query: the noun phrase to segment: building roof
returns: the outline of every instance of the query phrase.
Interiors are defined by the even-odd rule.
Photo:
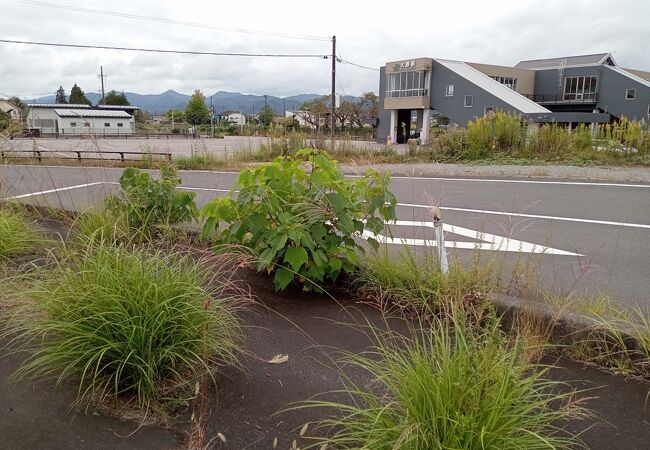
[[[527,114],[533,114],[550,113],[550,111],[486,75],[474,68],[464,62],[458,61],[435,59],[435,61],[493,95],[522,113]]]
[[[607,68],[612,70],[633,80],[645,86],[650,87],[650,81],[638,76],[638,75],[632,73],[619,67],[607,66]]]
[[[130,105],[105,105],[101,104],[96,106],[97,108],[102,109],[127,110],[139,110],[139,107]]]
[[[82,108],[87,109],[91,108],[91,106],[86,104],[58,104],[54,103],[50,104],[38,103],[30,103],[26,105],[31,108],[49,108],[66,109],[71,108],[78,109]]]
[[[609,59],[613,65],[616,65],[610,53],[598,53],[598,54],[570,56],[544,59],[526,60],[520,61],[514,68],[531,69],[543,69],[556,68],[562,66],[590,65],[605,64]]]
[[[75,117],[82,118],[120,118],[129,119],[133,117],[126,112],[121,110],[110,110],[88,109],[55,109],[55,113],[60,117],[75,118]]]

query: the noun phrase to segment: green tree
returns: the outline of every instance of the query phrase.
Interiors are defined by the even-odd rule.
[[[205,103],[205,95],[199,90],[195,90],[185,108],[185,118],[187,122],[193,125],[204,124],[210,122],[210,111]]]
[[[21,110],[22,119],[25,119],[28,113],[29,108],[28,107],[20,98],[16,96],[13,96],[8,99],[8,102],[15,106]]]
[[[90,105],[92,104],[88,98],[85,95],[84,91],[75,83],[70,92],[69,101],[70,104],[85,104]]]
[[[104,99],[104,105],[114,105],[127,106],[131,105],[126,96],[124,92],[119,93],[114,90],[110,90],[106,95]]]
[[[276,116],[275,112],[271,107],[267,105],[262,108],[259,112],[258,117],[260,123],[266,127],[268,127],[273,121]]]
[[[377,95],[372,92],[364,92],[359,103],[361,110],[361,115],[360,120],[358,123],[359,127],[363,125],[363,117],[373,118],[377,119],[378,115],[378,99]],[[376,127],[376,121],[374,121],[372,126]]]
[[[304,120],[315,127],[316,127],[317,131],[324,122],[329,110],[330,99],[328,96],[324,96],[305,103],[301,106],[301,110],[305,111]]]
[[[181,122],[185,121],[185,112],[178,109],[172,109],[165,112],[165,116],[170,120],[171,120],[173,115],[174,122]]]
[[[134,114],[134,117],[135,123],[139,125],[148,122],[151,118],[148,112],[140,110],[136,110]]]
[[[67,103],[65,92],[65,91],[62,86],[60,86],[56,93],[55,103],[59,104],[63,104]]]

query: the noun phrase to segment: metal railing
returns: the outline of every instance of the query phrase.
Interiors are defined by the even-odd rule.
[[[72,160],[76,160],[80,162],[87,160],[120,161],[121,162],[144,160],[145,157],[150,157],[156,160],[172,161],[172,154],[161,152],[142,152],[120,151],[84,151],[68,150],[60,151],[38,150],[2,150],[0,153],[0,160],[3,161],[13,159],[35,159],[41,163],[43,159]],[[139,155],[140,159],[127,157],[127,156]],[[67,157],[66,153],[75,155]],[[119,157],[113,157],[113,155],[119,155]],[[101,155],[101,157],[92,155]],[[110,157],[103,157],[106,155]]]
[[[597,93],[582,94],[568,93],[567,94],[561,93],[554,93],[552,94],[528,94],[524,96],[537,103],[542,104],[592,104],[597,103]],[[581,98],[577,98],[579,94]]]

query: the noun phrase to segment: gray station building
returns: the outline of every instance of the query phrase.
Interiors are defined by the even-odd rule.
[[[431,58],[419,58],[389,62],[380,68],[378,142],[405,143],[416,132],[424,143],[428,140],[432,114],[446,117],[454,125],[465,126],[467,122],[490,111],[503,111],[513,113],[532,124],[556,122],[571,128],[579,124],[608,123],[625,117],[631,120],[650,121],[650,72],[620,68],[609,53],[522,61],[513,67]]]

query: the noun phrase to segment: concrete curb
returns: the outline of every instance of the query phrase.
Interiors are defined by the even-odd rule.
[[[510,329],[519,317],[527,317],[533,319],[543,330],[548,330],[551,343],[559,346],[570,347],[578,343],[587,343],[591,342],[595,345],[594,338],[600,338],[614,342],[622,341],[629,356],[633,361],[642,359],[642,346],[635,334],[633,328],[623,323],[617,323],[616,328],[620,336],[614,336],[610,329],[603,326],[601,321],[594,317],[585,315],[567,312],[558,307],[535,301],[499,294],[492,294],[491,301],[505,328]]]

